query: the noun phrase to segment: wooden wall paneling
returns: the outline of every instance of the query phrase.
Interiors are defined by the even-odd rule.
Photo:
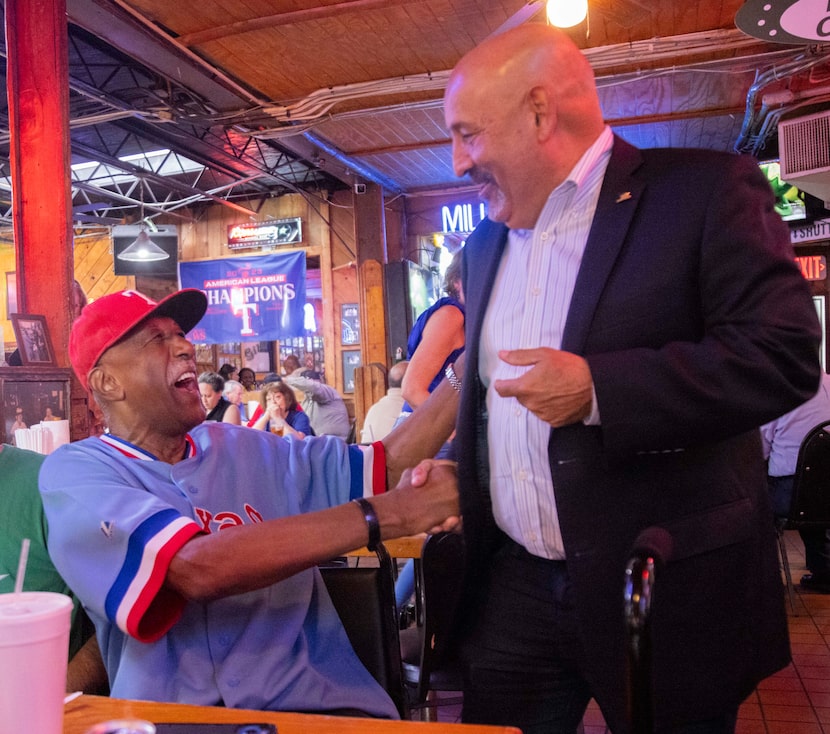
[[[361,305],[361,347],[364,353],[364,359],[365,363],[376,362],[386,364],[389,358],[389,351],[387,343],[384,288],[384,272],[383,265],[374,259],[361,263],[358,273],[358,283],[360,291]]]
[[[325,288],[324,292],[324,303],[330,303],[331,307],[324,308],[324,318],[332,322],[332,333],[330,339],[325,342],[327,345],[332,344],[335,348],[327,350],[326,361],[326,369],[329,370],[329,357],[328,352],[332,352],[331,359],[334,363],[331,367],[332,372],[327,374],[336,375],[336,388],[343,394],[344,380],[342,361],[342,352],[344,348],[341,344],[340,320],[341,308],[343,304],[359,302],[356,267],[348,264],[334,268],[331,272],[332,294],[329,300],[325,301]],[[348,397],[349,402],[355,399],[352,395]],[[361,320],[361,332],[364,327]]]
[[[314,235],[320,238],[317,244],[319,249],[322,300],[324,305],[322,330],[323,342],[325,346],[324,355],[325,374],[329,376],[335,376],[334,386],[342,395],[343,391],[343,379],[340,355],[339,322],[339,308],[336,303],[335,288],[336,281],[332,261],[332,244],[329,226],[320,226]],[[321,204],[317,218],[317,223],[322,218],[325,222],[329,222],[330,210],[329,204]]]
[[[364,362],[386,365],[389,351],[387,341],[383,265],[374,259],[361,263],[358,273],[359,294],[361,307],[361,346]],[[374,401],[374,394],[370,392],[363,397],[370,402],[359,403],[356,395],[355,415],[364,415]]]
[[[116,276],[114,270],[111,237],[107,234],[96,237],[76,237],[74,241],[74,277],[78,280],[90,300],[125,289],[132,289],[136,288],[134,276]]]
[[[355,369],[355,392],[354,396],[355,404],[356,435],[359,440],[369,407],[386,394],[387,386],[387,370],[384,364],[374,362]]]
[[[391,202],[384,204],[385,213],[386,245],[387,262],[394,262],[402,260],[405,241],[406,225],[406,197],[397,197]]]
[[[324,233],[328,235],[328,205],[323,201],[311,207],[301,195],[290,194],[265,201],[257,214],[252,211],[251,217],[247,218],[239,212],[220,205],[209,207],[197,220],[179,225],[181,250],[179,259],[187,261],[233,257],[238,253],[227,248],[227,230],[230,225],[259,221],[299,217],[303,219],[303,246],[320,247]],[[264,253],[253,250],[242,250],[241,254],[246,256]],[[240,202],[244,205],[254,206],[257,202]]]
[[[354,211],[352,207],[352,191],[337,191],[332,194],[332,204],[330,210],[332,263],[335,268],[357,260],[356,247]]]

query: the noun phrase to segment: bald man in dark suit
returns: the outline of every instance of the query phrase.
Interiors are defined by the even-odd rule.
[[[444,102],[456,173],[478,184],[489,213],[465,246],[464,290],[467,298],[467,348],[456,443],[468,562],[462,650],[467,667],[463,721],[517,725],[527,734],[575,731],[592,696],[614,732],[627,731],[623,586],[625,565],[638,534],[655,525],[670,534],[669,562],[657,582],[653,611],[655,724],[659,732],[726,732],[734,730],[738,706],[761,679],[789,663],[787,630],[758,427],[814,395],[819,381],[819,331],[807,285],[794,264],[786,227],[774,213],[772,191],[752,158],[702,151],[636,149],[614,136],[603,120],[590,64],[565,35],[547,26],[530,24],[489,39],[462,59],[450,77]]]

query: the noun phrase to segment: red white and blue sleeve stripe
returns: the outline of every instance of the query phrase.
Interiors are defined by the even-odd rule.
[[[168,509],[156,513],[142,522],[132,533],[128,542],[127,554],[121,569],[107,596],[105,607],[107,617],[124,632],[143,642],[152,642],[163,636],[181,617],[186,601],[181,595],[162,587],[170,562],[187,541],[200,532],[200,526],[192,520],[182,516],[174,510]]]
[[[369,445],[350,445],[351,480],[350,493],[350,499],[361,497],[369,497],[386,492],[386,461],[384,445],[380,440]]]

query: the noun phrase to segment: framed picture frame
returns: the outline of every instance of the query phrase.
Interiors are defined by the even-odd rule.
[[[348,351],[344,350],[342,353],[343,377],[343,394],[350,394],[355,392],[355,370],[362,365],[362,356],[360,350],[352,350]]]
[[[272,363],[271,346],[270,342],[264,341],[258,342],[241,342],[242,354],[242,367],[253,369],[255,373],[266,373],[272,371]]]
[[[40,315],[14,313],[10,315],[22,363],[25,366],[31,366],[52,367],[56,366],[55,354],[52,345],[45,317]]]
[[[341,304],[341,346],[353,346],[360,344],[360,331],[359,304],[350,303],[348,304]]]
[[[71,371],[65,368],[47,368],[35,367],[25,370],[18,367],[1,367],[0,373],[0,439],[8,443],[14,443],[14,431],[18,428],[29,428],[46,420],[70,420],[70,427],[73,419],[70,397]]]

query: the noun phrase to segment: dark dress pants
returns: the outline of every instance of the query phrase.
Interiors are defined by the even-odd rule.
[[[462,649],[465,672],[465,684],[462,722],[517,726],[526,734],[575,734],[592,695],[584,676],[585,654],[578,635],[572,588],[565,562],[538,558],[511,541],[507,541],[493,559],[491,582],[485,605]],[[738,702],[727,715],[710,721],[696,722],[670,730],[673,734],[728,734],[734,731],[738,707]]]

